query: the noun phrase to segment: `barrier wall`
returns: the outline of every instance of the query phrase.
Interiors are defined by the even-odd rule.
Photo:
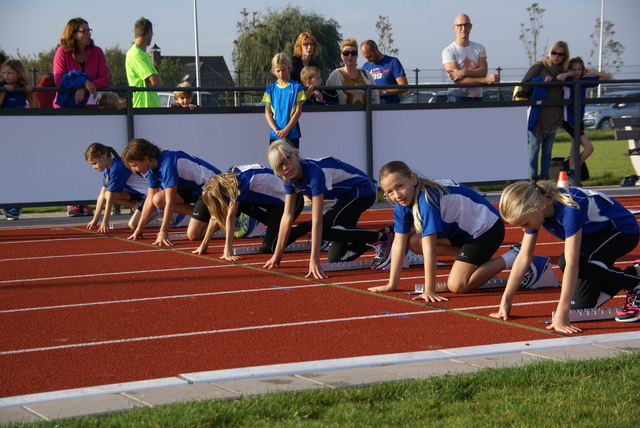
[[[527,178],[527,156],[526,107],[484,107],[486,108],[375,110],[372,117],[374,176],[383,164],[391,160],[403,160],[416,170],[429,177],[451,178],[465,183],[480,183]],[[72,202],[95,201],[102,182],[102,174],[94,171],[84,159],[84,151],[90,143],[96,141],[113,147],[120,153],[127,143],[127,125],[125,112],[109,113],[105,111],[76,114],[72,111],[16,115],[15,109],[11,114],[0,114],[0,206],[65,205]],[[148,139],[163,149],[180,150],[205,159],[223,171],[234,165],[253,163],[267,164],[268,129],[263,112],[211,113],[207,112],[173,113],[169,109],[153,114],[134,115],[134,136]],[[300,120],[302,129],[301,152],[302,157],[334,156],[367,171],[366,116],[364,111],[335,111],[305,111]]]

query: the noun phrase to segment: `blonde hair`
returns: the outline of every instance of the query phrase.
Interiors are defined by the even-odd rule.
[[[565,205],[574,209],[579,209],[579,205],[574,201],[566,189],[557,187],[548,181],[540,181],[536,183],[532,183],[527,181],[521,181],[510,185],[505,188],[501,196],[499,204],[499,210],[502,218],[509,223],[513,223],[523,216],[536,211],[535,205],[538,203],[544,204],[545,197]]]
[[[207,184],[203,187],[203,191],[201,196],[211,215],[217,222],[223,231],[226,227],[226,219],[228,212],[230,203],[236,201],[240,194],[239,183],[236,175],[232,172],[222,173],[211,178]]]
[[[415,187],[414,196],[411,203],[414,220],[414,227],[419,235],[422,231],[422,221],[418,205],[418,200],[420,193],[424,193],[428,203],[439,210],[439,206],[435,202],[429,193],[427,187],[431,188],[437,191],[441,198],[444,193],[448,193],[446,187],[432,180],[422,177],[415,173],[403,161],[392,161],[382,166],[379,173],[379,184],[384,179],[390,175],[396,175],[403,178],[410,179],[415,175],[417,183]]]
[[[354,38],[349,38],[342,41],[340,47],[340,51],[342,52],[345,47],[349,46],[354,47],[357,49],[358,49],[358,45],[356,39]]]
[[[101,96],[102,95],[99,102],[99,106],[109,108],[116,108],[121,109],[126,107],[126,100],[121,98],[114,92],[108,91],[100,92]]]
[[[314,66],[307,66],[302,69],[300,73],[300,80],[303,85],[306,85],[308,80],[309,80],[321,72],[319,68]]]
[[[285,67],[289,69],[291,69],[291,62],[289,58],[286,54],[282,53],[278,53],[272,58],[271,65],[271,71],[273,72],[278,68]]]
[[[295,154],[299,154],[299,150],[294,147],[288,140],[280,139],[275,141],[270,144],[267,150],[267,156],[271,167],[276,174],[278,174],[278,167],[281,162],[286,158]],[[282,181],[285,181],[284,176]]]
[[[193,94],[193,91],[184,89],[182,90],[174,91],[174,92],[173,96],[177,101],[179,97],[188,98],[192,98]],[[177,85],[178,87],[185,88],[190,88],[191,86],[189,82],[185,81]]]
[[[570,58],[568,43],[563,41],[558,41],[553,44],[549,50],[548,56],[541,61],[548,66],[552,65],[551,58],[551,52],[558,48],[562,48],[565,50],[563,60],[558,66],[564,71],[568,70],[568,65]]]

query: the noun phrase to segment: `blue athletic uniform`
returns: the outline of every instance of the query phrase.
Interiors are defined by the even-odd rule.
[[[286,127],[290,121],[295,111],[297,102],[304,102],[306,98],[303,86],[294,80],[290,80],[288,84],[280,86],[277,81],[268,86],[263,97],[262,101],[270,104],[274,120],[278,128],[282,129]],[[301,136],[298,126],[296,125],[290,131],[287,137],[288,140],[299,139]],[[272,128],[270,134],[270,139],[275,140],[280,139]]]
[[[573,309],[590,308],[599,307],[622,289],[631,290],[640,283],[640,279],[634,267],[630,266],[623,270],[613,266],[616,260],[634,250],[639,241],[639,230],[636,218],[619,203],[602,193],[580,188],[569,188],[568,191],[573,200],[579,205],[579,209],[575,209],[558,202],[553,202],[554,216],[544,219],[543,228],[562,240],[575,235],[582,228],[582,236],[578,266],[579,270],[576,291],[571,304]],[[566,266],[565,257],[562,253],[558,263],[563,272]]]
[[[418,200],[418,206],[422,222],[422,237],[436,233],[439,240],[456,236],[462,237],[462,241],[469,241],[478,237],[489,230],[500,218],[498,210],[482,196],[468,187],[448,180],[442,197],[436,188],[425,186],[430,198],[434,202],[429,202],[425,194],[421,191]],[[394,230],[398,233],[409,233],[414,223],[412,207],[405,207],[398,204],[394,209]]]
[[[111,167],[103,172],[103,185],[110,193],[118,193],[127,192],[131,194],[136,195],[143,199],[146,197],[146,193],[147,181],[140,175],[132,173],[119,158],[113,158]]]
[[[437,239],[449,239],[451,245],[462,248],[456,259],[479,266],[490,260],[501,244],[504,237],[504,225],[496,208],[478,193],[466,186],[459,184],[452,180],[434,180],[445,187],[442,196],[437,189],[427,185],[423,187],[429,195],[430,201],[421,189],[417,202],[421,219],[422,237],[436,234]],[[407,207],[397,204],[394,209],[394,229],[396,233],[409,234],[414,224],[413,207]]]
[[[162,187],[166,189],[173,186],[177,186],[178,190],[188,191],[199,196],[202,192],[202,187],[215,175],[220,174],[220,170],[203,160],[179,151],[163,151],[158,160],[158,167],[154,169],[150,169],[147,174],[148,184],[149,188],[157,189]]]
[[[373,205],[376,199],[376,188],[371,179],[359,169],[332,157],[327,157],[319,159],[300,159],[300,165],[302,172],[302,178],[291,180],[287,179],[285,183],[285,191],[287,195],[299,193],[312,197],[324,194],[324,199],[335,199],[336,203],[323,214],[322,240],[331,241],[328,257],[329,262],[345,261],[352,260],[370,248],[370,244],[377,242],[379,238],[379,232],[356,228],[357,223],[361,214]],[[312,223],[305,222],[299,226],[305,225],[310,232]]]

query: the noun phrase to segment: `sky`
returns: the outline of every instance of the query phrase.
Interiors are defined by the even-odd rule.
[[[394,47],[399,49],[399,58],[406,70],[442,68],[441,51],[456,38],[452,26],[456,14],[467,13],[474,24],[470,39],[484,45],[487,51],[489,68],[526,68],[530,65],[520,38],[521,24],[528,21],[527,9],[534,0],[460,0],[455,3],[441,0],[322,0],[313,2],[290,0],[239,0],[235,3],[216,0],[199,0],[197,4],[200,56],[224,56],[229,69],[233,71],[231,56],[241,10],[264,12],[269,8],[277,10],[289,5],[298,6],[303,12],[316,13],[327,19],[335,19],[344,38],[354,37],[359,42],[369,38],[378,40],[375,26],[379,16],[388,16],[393,29]],[[161,48],[162,55],[195,55],[194,0],[174,0],[170,2],[159,0],[116,0],[96,1],[58,0],[50,2],[39,0],[22,0],[12,3],[10,20],[5,15],[0,28],[0,47],[11,56],[18,50],[25,57],[57,46],[61,32],[69,19],[80,16],[89,22],[96,45],[106,48],[118,45],[125,51],[133,41],[133,23],[143,15],[154,24],[154,42]],[[601,0],[538,0],[539,6],[545,9],[540,41],[545,48],[560,40],[568,41],[571,56],[582,56],[585,62],[597,63],[597,57],[590,58],[592,42],[589,36],[594,31],[596,20],[600,16]],[[640,65],[640,49],[638,23],[640,4],[639,0],[605,0],[605,19],[614,22],[614,39],[626,46],[623,58],[625,65]]]

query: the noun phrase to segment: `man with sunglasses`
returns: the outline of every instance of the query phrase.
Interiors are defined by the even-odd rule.
[[[456,40],[443,50],[442,57],[444,68],[453,84],[486,84],[499,83],[501,76],[497,73],[487,75],[488,69],[486,50],[482,44],[470,41],[469,37],[472,26],[469,16],[465,14],[461,14],[455,17],[453,28],[456,33]],[[482,87],[470,87],[452,86],[448,92],[448,102],[482,101]]]

